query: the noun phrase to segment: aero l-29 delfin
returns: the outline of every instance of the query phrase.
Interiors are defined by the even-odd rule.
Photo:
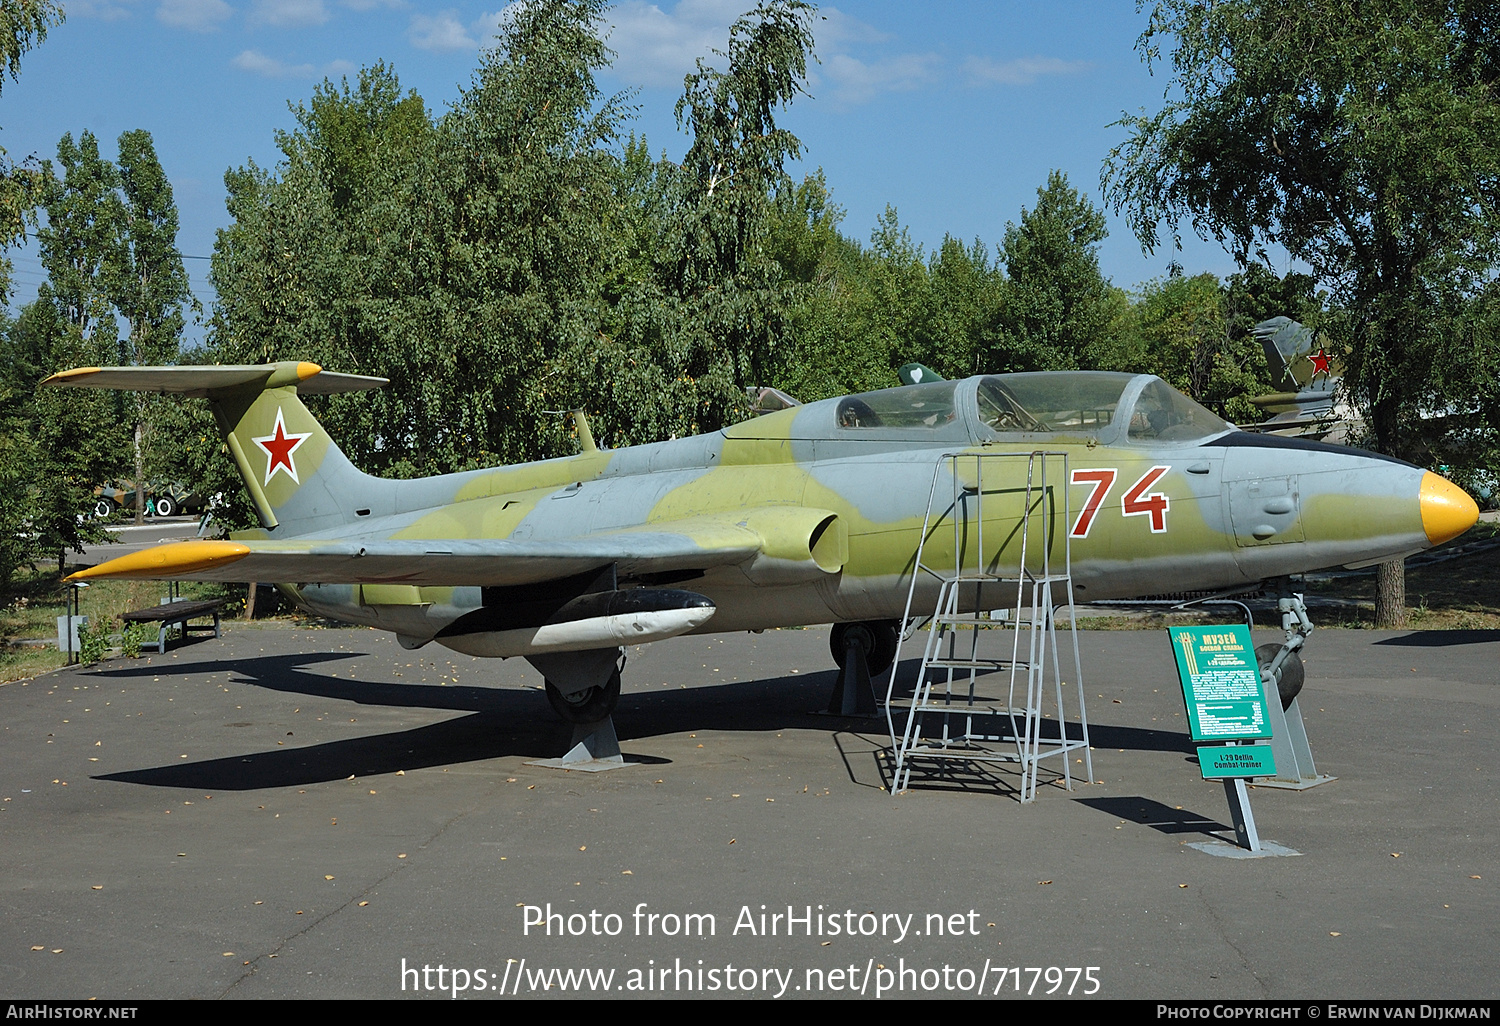
[[[1378,562],[1429,548],[1465,532],[1478,519],[1475,502],[1453,483],[1400,460],[1347,448],[1241,431],[1153,376],[1098,372],[1021,373],[925,382],[787,408],[712,433],[616,450],[597,449],[581,415],[579,455],[416,480],[384,480],[356,470],[298,397],[378,387],[382,379],[324,372],[316,364],[287,362],[256,366],[82,368],[55,374],[46,385],[183,393],[208,399],[263,525],[230,540],[185,541],[118,558],[72,576],[275,582],[301,607],[328,618],[392,631],[408,649],[434,642],[472,656],[525,657],[543,674],[554,709],[575,723],[601,720],[618,700],[621,647],[685,634],[833,623],[839,637],[864,624],[872,672],[895,653],[893,621],[905,613],[919,539],[928,523],[924,565],[941,564],[968,535],[926,520],[930,495],[962,491],[950,453],[1066,453],[1069,479],[1045,499],[1046,546],[1070,545],[1074,598],[1081,601],[1234,588],[1305,571]],[[998,562],[1019,540],[1017,503],[985,503],[981,526]],[[985,492],[1024,492],[1027,459],[985,477]],[[918,580],[917,597],[931,608],[938,582]]]

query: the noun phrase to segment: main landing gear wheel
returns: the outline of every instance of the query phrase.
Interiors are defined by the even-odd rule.
[[[873,677],[889,669],[896,656],[899,630],[895,621],[867,621],[834,624],[830,636],[830,649],[836,664],[845,670],[850,640],[857,642],[864,651],[868,672]]]
[[[621,673],[615,670],[606,685],[589,687],[581,691],[565,695],[549,680],[545,681],[546,695],[555,712],[565,721],[576,724],[587,724],[596,723],[609,717],[616,707],[621,694]]]
[[[168,496],[162,496],[157,498],[155,505],[157,515],[163,517],[171,516],[176,510],[175,502]]]
[[[1288,709],[1303,688],[1305,677],[1305,669],[1299,654],[1295,651],[1289,654],[1280,667],[1277,685],[1283,710]],[[1276,644],[1265,644],[1255,650],[1257,661],[1262,668],[1268,667],[1283,647]]]

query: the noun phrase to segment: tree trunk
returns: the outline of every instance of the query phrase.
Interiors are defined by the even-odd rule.
[[[1403,559],[1379,564],[1376,577],[1375,626],[1379,628],[1404,629],[1407,625],[1405,602],[1405,565]],[[1378,451],[1397,456],[1401,455],[1400,436],[1399,403],[1395,395],[1386,395],[1374,404],[1372,412]]]
[[[1405,604],[1405,568],[1403,559],[1380,564],[1377,568],[1375,608],[1375,624],[1376,628],[1403,629],[1408,625]]]
[[[135,426],[134,438],[135,450],[135,492],[136,496],[135,513],[135,524],[139,525],[144,524],[145,498],[142,441],[142,423],[138,417]]]

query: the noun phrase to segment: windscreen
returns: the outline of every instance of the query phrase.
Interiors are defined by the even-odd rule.
[[[1178,441],[1193,440],[1217,434],[1230,429],[1229,424],[1208,410],[1157,378],[1148,384],[1135,401],[1130,422],[1129,437],[1132,442]]]
[[[1121,395],[1134,376],[1126,374],[1079,371],[1011,374],[985,377],[981,380],[977,395],[981,422],[996,432],[1093,432],[1102,430],[1114,422]]]

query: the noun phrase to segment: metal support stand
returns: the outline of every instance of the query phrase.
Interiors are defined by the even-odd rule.
[[[1223,781],[1237,840],[1240,846],[1252,852],[1258,852],[1262,849],[1244,779],[1234,778]]]
[[[874,717],[877,713],[877,706],[864,649],[851,632],[846,650],[846,659],[840,668],[826,714],[852,717]]]
[[[1299,700],[1295,698],[1284,711],[1278,697],[1279,676],[1283,666],[1303,645],[1314,628],[1301,593],[1290,593],[1277,600],[1286,639],[1269,665],[1262,667],[1262,678],[1267,690],[1269,716],[1273,732],[1271,741],[1277,772],[1276,778],[1259,778],[1255,786],[1303,790],[1337,779],[1327,774],[1319,774],[1314,763],[1300,709]]]
[[[607,716],[604,720],[589,724],[577,724],[574,728],[572,746],[562,758],[530,761],[526,765],[587,772],[601,772],[621,768],[628,765],[621,751],[612,718]]]
[[[967,453],[946,455],[935,468],[903,620],[902,641],[912,635],[916,621],[927,617],[913,612],[918,584],[939,583],[914,693],[908,702],[895,699],[895,681],[900,663],[899,645],[888,682],[885,707],[895,760],[892,794],[909,787],[914,759],[1016,763],[1020,766],[1019,800],[1034,801],[1042,759],[1057,757],[1063,786],[1073,789],[1072,753],[1080,751],[1086,780],[1093,778],[1081,668],[1072,603],[1068,494],[1068,455],[1041,451],[1031,453]],[[1065,695],[1057,637],[1057,610],[1067,606],[1080,736],[1069,736]],[[980,675],[1007,674],[1008,689],[1005,701],[981,697],[976,690]],[[949,562],[939,524],[946,517],[952,522],[952,554]],[[951,481],[952,497],[939,499],[939,481]],[[991,656],[980,655],[981,642],[1002,649]],[[1010,608],[997,608],[997,590],[1005,595]],[[1055,718],[1055,734],[1046,724],[1049,704]],[[936,559],[926,548],[936,542]]]
[[[1237,843],[1233,844],[1219,840],[1189,842],[1186,846],[1213,856],[1241,859],[1272,857],[1298,856],[1302,853],[1271,840],[1262,840],[1258,833],[1250,804],[1245,780],[1241,778],[1223,780]]]
[[[1318,773],[1314,763],[1301,713],[1298,699],[1294,699],[1290,706],[1283,711],[1278,700],[1273,699],[1267,703],[1273,734],[1271,741],[1277,772],[1276,778],[1257,778],[1254,786],[1296,790],[1304,790],[1338,779],[1332,775]]]

